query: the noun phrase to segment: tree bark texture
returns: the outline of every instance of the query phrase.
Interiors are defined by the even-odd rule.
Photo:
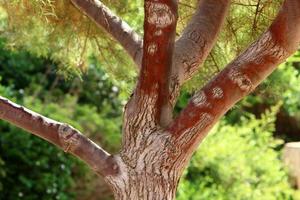
[[[116,200],[170,200],[174,199],[179,180],[193,153],[212,127],[234,104],[254,90],[275,68],[300,47],[300,0],[285,0],[278,15],[270,27],[253,43],[192,97],[185,109],[174,119],[172,115],[173,108],[179,93],[180,86],[188,79],[193,76],[198,67],[203,63],[213,46],[224,20],[230,4],[230,0],[201,0],[194,15],[181,36],[175,42],[175,36],[178,4],[178,0],[145,0],[144,38],[143,43],[127,24],[113,14],[99,0],[71,0],[77,7],[119,41],[140,68],[140,74],[136,88],[124,109],[122,146],[119,153],[115,155],[111,155],[102,149],[73,128],[67,125],[51,120],[13,103],[4,98],[0,98],[0,118],[16,125],[48,141],[77,156],[83,160],[110,185]],[[139,53],[143,57],[137,58]]]

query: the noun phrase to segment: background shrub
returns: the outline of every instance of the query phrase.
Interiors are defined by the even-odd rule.
[[[252,200],[256,199],[263,200],[288,200],[293,198],[293,192],[288,183],[287,174],[280,159],[281,154],[278,150],[283,141],[272,138],[272,134],[275,129],[274,124],[276,112],[278,111],[279,105],[262,115],[260,119],[255,118],[253,114],[247,114],[241,119],[239,124],[232,125],[222,120],[213,130],[195,154],[181,182],[178,192],[178,200]]]

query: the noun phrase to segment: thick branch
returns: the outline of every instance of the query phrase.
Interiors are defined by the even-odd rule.
[[[175,136],[185,149],[194,150],[199,142],[204,138],[210,129],[235,103],[255,89],[257,85],[263,81],[275,68],[294,52],[296,51],[300,43],[300,0],[285,0],[281,9],[277,17],[269,29],[254,43],[244,52],[233,61],[201,90],[196,93],[187,106],[173,123],[168,128]]]
[[[181,84],[185,81],[192,77],[198,69],[203,63],[209,54],[214,44],[223,24],[230,5],[231,0],[222,0],[218,1],[214,0],[200,0],[195,13],[180,37],[176,42],[174,58],[174,63],[173,67],[179,74],[179,79]]]
[[[184,30],[180,38],[176,41],[175,46],[175,51],[173,57],[172,75],[171,78],[170,91],[172,95],[170,99],[170,103],[174,106],[179,95],[181,85],[195,74],[199,68],[203,63],[209,54],[212,48],[216,41],[216,39],[225,20],[226,15],[229,9],[230,4],[230,0],[223,0],[219,1],[211,0],[200,0],[195,13],[187,26]]]
[[[138,34],[125,22],[117,16],[110,10],[104,4],[98,0],[70,0],[78,9],[84,13],[99,26],[108,32],[112,37],[118,41],[132,58],[137,66],[141,66],[142,54],[142,40]]]
[[[113,157],[89,139],[82,135],[79,131],[68,125],[52,120],[27,109],[12,102],[7,99],[0,96],[0,118],[13,124],[29,132],[54,144],[60,147],[66,152],[72,153],[88,164],[95,172],[104,176],[115,173],[117,172],[118,168],[114,161]]]
[[[173,53],[177,20],[177,0],[146,0],[145,3],[144,37],[144,42],[142,67],[137,88],[134,95],[135,106],[138,105],[147,104],[146,112],[151,113],[151,117],[154,122],[163,126],[170,122],[172,110],[172,108],[168,101],[169,97],[169,86],[170,72],[172,64],[172,57]]]

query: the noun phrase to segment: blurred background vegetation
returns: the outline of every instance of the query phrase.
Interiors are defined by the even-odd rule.
[[[72,6],[68,0],[0,0],[0,94],[35,111],[55,119],[69,123],[99,143],[111,152],[117,152],[120,145],[122,114],[122,109],[134,85],[137,72],[129,58],[125,55],[122,49],[100,29],[95,26]],[[289,182],[288,173],[281,159],[281,152],[285,142],[300,141],[300,50],[277,70],[249,96],[232,108],[213,130],[194,156],[180,183],[177,195],[179,200],[257,200],[300,200],[299,194]],[[99,200],[112,199],[110,192],[101,179],[97,177],[81,162],[49,144],[5,122],[0,121],[0,199],[7,200],[25,199],[26,200],[49,199],[72,200]],[[264,30],[272,20],[281,1],[234,0],[230,15],[227,19],[216,46],[198,75],[184,86],[176,107],[176,114],[183,108],[194,91],[206,82],[224,67],[226,63],[239,53]],[[143,10],[141,1],[125,1],[106,0],[104,2],[133,26],[137,32],[142,33]],[[180,18],[177,32],[179,36],[195,7],[197,1],[185,0],[180,3]]]

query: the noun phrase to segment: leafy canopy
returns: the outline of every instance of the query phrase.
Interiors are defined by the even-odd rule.
[[[13,49],[18,48],[24,48],[33,53],[39,56],[48,57],[60,63],[60,71],[66,73],[67,75],[74,74],[80,75],[86,68],[87,60],[90,55],[95,55],[106,70],[115,80],[128,82],[130,86],[133,86],[136,74],[133,63],[124,52],[125,51],[100,28],[96,27],[88,18],[81,13],[71,4],[70,0],[0,0],[1,10],[0,34],[8,39],[8,46]],[[259,1],[253,0],[234,0],[232,4],[230,13],[227,19],[224,27],[220,35],[218,42],[201,71],[186,87],[189,91],[193,91],[215,74],[219,71],[233,58],[238,54],[252,41],[269,25],[276,13],[281,1],[275,1],[263,0]],[[143,2],[139,0],[125,0],[121,1],[113,0],[103,0],[102,2],[129,23],[137,32],[142,34],[143,26]],[[197,2],[196,0],[184,0],[180,2],[180,16],[177,33],[178,37],[195,11]]]

